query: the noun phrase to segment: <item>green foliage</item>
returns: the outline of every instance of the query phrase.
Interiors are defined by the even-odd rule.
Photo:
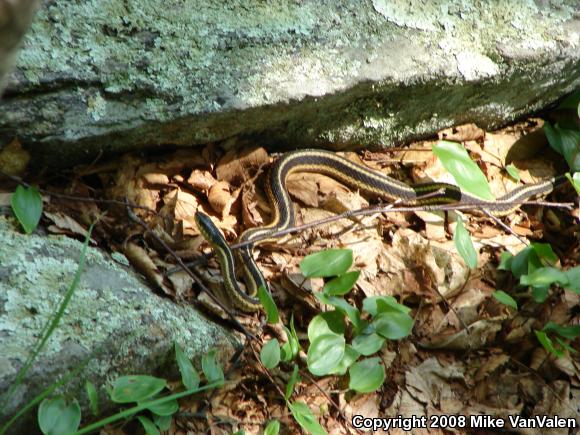
[[[349,388],[362,393],[372,392],[378,389],[384,381],[385,377],[384,367],[380,363],[380,359],[377,357],[362,360],[352,365],[349,370]]]
[[[566,176],[576,191],[576,192],[580,197],[580,172],[577,172],[572,175],[568,174],[567,172]]]
[[[280,424],[278,420],[273,420],[268,423],[268,424],[264,430],[264,435],[276,435],[279,433],[280,429]]]
[[[564,128],[557,124],[553,125],[546,121],[543,128],[550,145],[553,149],[564,157],[570,168],[574,172],[580,171],[580,131],[574,129]]]
[[[510,295],[505,292],[501,290],[497,290],[492,294],[495,299],[501,303],[510,307],[516,310],[518,309],[518,307],[517,303]]]
[[[62,395],[51,399],[45,399],[40,405],[38,411],[38,423],[43,434],[50,435],[68,435],[74,433],[79,426],[81,418],[81,410],[77,401],[73,400],[68,404]]]
[[[348,271],[352,265],[352,252],[348,250],[335,250],[321,252],[305,258],[308,266],[300,268],[318,277],[332,278],[325,285],[322,292],[315,294],[316,298],[324,304],[332,306],[333,310],[321,313],[313,318],[308,327],[308,337],[310,344],[307,355],[308,370],[315,375],[320,376],[331,374],[343,375],[354,367],[360,367],[354,370],[354,385],[358,391],[364,391],[372,386],[376,390],[384,379],[384,368],[372,366],[373,372],[377,374],[366,384],[359,382],[357,377],[360,373],[360,368],[375,364],[376,360],[372,358],[356,363],[362,355],[369,356],[379,351],[387,339],[397,340],[409,335],[413,326],[413,320],[409,315],[410,309],[400,304],[391,296],[377,296],[363,299],[363,312],[341,297],[350,291],[359,275],[358,271]],[[352,327],[352,342],[348,343],[345,337],[349,336]],[[333,277],[332,273],[340,273],[338,277]]]
[[[294,418],[301,427],[308,433],[314,435],[326,435],[326,432],[319,423],[308,406],[302,402],[289,402],[288,406]]]
[[[294,390],[294,388],[297,382],[300,382],[299,370],[298,365],[294,364],[293,369],[293,371],[288,382],[286,386],[285,393],[285,400],[289,400]]]
[[[267,322],[270,324],[274,324],[279,322],[279,315],[277,307],[270,293],[261,285],[258,289],[258,297],[266,313],[267,317]]]
[[[303,275],[308,278],[319,277],[323,278],[339,276],[345,273],[351,266],[353,262],[353,257],[352,250],[346,249],[329,249],[306,256],[300,263],[300,268]]]
[[[29,234],[33,232],[37,226],[42,213],[42,199],[39,192],[33,187],[26,188],[21,185],[19,185],[11,197],[11,207],[16,217],[26,233]]]
[[[212,383],[216,383],[221,386],[224,382],[224,374],[220,364],[219,363],[216,358],[216,350],[210,350],[207,354],[203,355],[201,363],[203,372],[206,378],[207,382]]]
[[[477,266],[477,253],[474,247],[471,239],[469,234],[465,228],[461,217],[458,217],[456,229],[453,237],[456,248],[458,252],[470,269],[474,270]]]
[[[521,181],[520,180],[520,177],[518,169],[511,163],[510,164],[505,167],[507,168],[505,168],[509,175],[517,182]]]
[[[89,404],[91,411],[94,416],[96,416],[99,414],[98,405],[98,397],[96,389],[93,383],[87,380],[85,383],[85,388],[89,402]]]
[[[532,296],[536,302],[541,303],[545,301],[548,296],[550,286],[557,285],[576,293],[580,293],[580,266],[564,271],[554,267],[557,262],[558,258],[549,244],[533,243],[520,252],[515,256],[507,252],[502,253],[498,269],[512,272],[515,277],[519,279],[520,285],[530,287]]]
[[[271,369],[275,367],[279,364],[281,356],[280,348],[279,343],[277,339],[272,339],[265,344],[262,348],[260,354],[260,359],[262,363],[267,369]]]
[[[187,389],[194,389],[198,387],[200,383],[200,378],[198,372],[196,371],[188,357],[185,354],[181,348],[178,343],[175,343],[176,362],[177,362],[182,378],[182,382]]]
[[[111,400],[117,403],[126,403],[142,401],[152,397],[161,391],[166,387],[166,380],[146,375],[133,375],[131,376],[120,376],[113,384],[111,395]]]
[[[445,168],[454,178],[458,186],[463,190],[486,200],[493,200],[495,199],[491,192],[489,185],[484,175],[475,162],[471,159],[463,146],[455,142],[443,141],[439,141],[433,148],[433,153],[440,159],[442,164]]]
[[[158,429],[154,423],[148,418],[144,416],[137,416],[138,421],[140,422],[145,430],[146,435],[160,435],[160,433]]]

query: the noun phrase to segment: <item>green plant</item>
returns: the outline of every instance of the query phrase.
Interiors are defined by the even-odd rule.
[[[14,214],[26,233],[28,234],[32,233],[37,226],[42,213],[42,199],[39,192],[33,187],[26,187],[19,185],[11,197],[11,206]]]
[[[172,416],[179,409],[177,399],[198,392],[222,386],[224,382],[223,373],[221,367],[215,358],[215,351],[211,351],[202,358],[202,368],[208,384],[200,387],[200,377],[195,369],[178,344],[176,342],[175,347],[176,358],[186,390],[181,392],[168,395],[160,394],[168,387],[165,379],[144,375],[121,376],[113,384],[109,392],[112,401],[121,405],[136,402],[134,406],[78,430],[81,419],[81,410],[76,400],[67,400],[61,395],[43,400],[38,411],[38,422],[43,433],[59,435],[88,433],[120,420],[135,418],[139,421],[148,435],[157,434],[161,431],[169,429]],[[89,399],[92,409],[97,397],[89,393]]]

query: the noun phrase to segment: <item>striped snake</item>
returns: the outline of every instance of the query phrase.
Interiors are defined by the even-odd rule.
[[[284,154],[271,167],[265,187],[266,192],[273,209],[273,220],[266,226],[248,229],[241,234],[237,243],[251,242],[257,239],[256,244],[273,240],[269,236],[276,232],[293,227],[295,223],[294,209],[285,185],[288,175],[294,172],[314,172],[327,175],[346,185],[358,189],[365,194],[391,200],[405,200],[431,211],[444,204],[470,205],[475,209],[483,208],[498,216],[509,214],[522,202],[535,195],[546,194],[553,190],[560,177],[546,180],[536,184],[521,186],[495,200],[485,200],[461,191],[457,186],[445,183],[433,182],[409,185],[330,152],[322,150],[299,150]],[[226,292],[235,307],[245,312],[257,311],[262,305],[256,295],[260,285],[268,290],[268,286],[252,255],[253,244],[249,243],[236,250],[244,272],[244,280],[248,289],[247,293],[241,290],[236,281],[234,256],[223,236],[207,215],[197,211],[195,221],[202,235],[210,244],[216,252],[224,280]]]

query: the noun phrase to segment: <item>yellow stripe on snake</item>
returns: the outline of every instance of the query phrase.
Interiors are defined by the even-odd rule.
[[[403,200],[431,210],[445,204],[469,205],[476,209],[484,209],[498,216],[505,215],[517,208],[518,204],[535,195],[546,194],[553,190],[560,178],[554,178],[535,184],[521,186],[493,201],[484,200],[461,191],[456,185],[434,182],[409,185],[330,152],[322,150],[299,150],[284,154],[271,167],[265,189],[273,209],[273,220],[264,227],[248,229],[241,234],[237,243],[251,242],[259,238],[256,244],[272,240],[271,235],[279,231],[293,227],[295,223],[294,209],[286,188],[287,177],[294,172],[315,172],[329,176],[344,184],[357,189],[362,193],[390,200]],[[227,293],[231,298],[234,306],[245,312],[254,312],[262,306],[256,296],[258,287],[269,288],[252,255],[253,244],[250,243],[238,249],[237,253],[244,272],[244,280],[248,289],[248,293],[241,290],[236,281],[234,257],[225,239],[207,215],[200,212],[195,214],[195,221],[201,233],[214,249],[219,261]]]

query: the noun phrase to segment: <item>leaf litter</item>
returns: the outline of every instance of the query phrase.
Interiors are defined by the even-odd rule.
[[[458,212],[400,212],[338,220],[260,246],[254,254],[271,286],[286,326],[293,312],[299,335],[303,340],[308,323],[320,307],[309,291],[320,291],[322,281],[304,281],[297,266],[304,255],[328,248],[351,248],[361,276],[348,300],[359,305],[364,296],[391,295],[412,308],[416,326],[410,339],[390,343],[379,353],[387,371],[387,381],[376,394],[353,394],[341,378],[329,376],[312,382],[305,378],[297,384],[292,400],[306,402],[330,433],[355,433],[346,420],[357,414],[372,417],[450,414],[498,416],[557,414],[563,418],[579,411],[579,355],[569,353],[559,360],[546,353],[532,333],[549,321],[564,324],[578,324],[578,295],[566,291],[553,295],[548,306],[528,302],[516,313],[491,297],[495,289],[513,290],[515,283],[495,268],[502,248],[515,254],[526,246],[515,236],[560,239],[557,249],[570,253],[574,233],[563,234],[565,218],[559,211],[531,207],[528,214],[518,210],[505,219],[514,234],[506,233],[488,218],[461,213],[479,254],[478,268],[470,272],[456,251],[452,239]],[[176,263],[148,232],[129,220],[122,204],[125,200],[150,210],[132,209],[183,260],[197,259],[194,269],[206,279],[209,288],[219,293],[222,283],[217,262],[212,258],[200,262],[199,252],[211,253],[192,220],[197,210],[210,216],[231,244],[245,228],[269,223],[272,211],[261,184],[273,159],[265,150],[231,138],[227,143],[207,145],[203,150],[180,150],[152,161],[134,155],[80,169],[67,186],[48,183],[44,188],[85,198],[92,197],[120,201],[113,205],[49,198],[44,216],[50,232],[82,237],[86,223],[99,214],[102,218],[94,233],[95,242],[124,253],[134,267],[151,282],[156,291],[179,300],[196,297],[191,278],[182,271],[167,273]],[[176,419],[168,433],[202,432],[227,433],[243,428],[249,433],[259,433],[263,422],[276,417],[293,432],[298,429],[282,400],[252,356],[245,354],[241,368],[233,368],[230,387],[219,390],[207,401],[184,399],[181,410],[194,413],[203,408],[207,419]],[[513,164],[524,182],[533,183],[557,173],[547,151],[541,120],[532,119],[490,134],[471,124],[441,131],[440,139],[462,141],[487,177],[496,198],[513,189],[518,183],[506,173],[506,165]],[[287,184],[300,225],[368,206],[370,199],[326,176],[314,173],[292,173]],[[344,155],[406,182],[440,181],[453,182],[429,151],[434,142],[422,141],[400,150]],[[289,373],[279,368],[272,370],[272,379],[283,389]],[[23,161],[27,159],[15,142],[7,149]],[[244,323],[260,334],[255,318],[245,318]],[[265,343],[271,336],[267,329],[261,333]]]

